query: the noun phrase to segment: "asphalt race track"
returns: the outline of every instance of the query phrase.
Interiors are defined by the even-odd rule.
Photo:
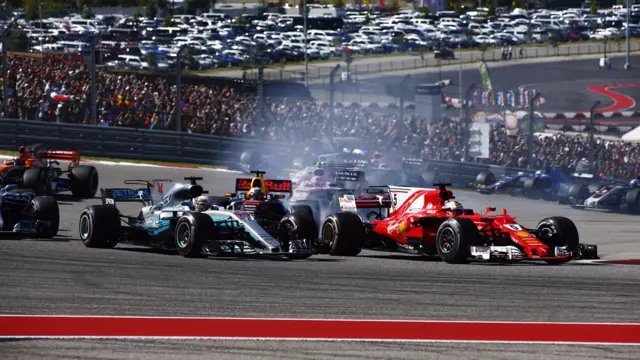
[[[99,203],[98,199],[80,202],[61,198],[62,224],[59,238],[51,241],[0,241],[0,314],[179,316],[287,318],[321,318],[386,319],[583,322],[640,322],[640,310],[638,306],[640,266],[570,264],[559,266],[528,264],[506,265],[473,264],[458,266],[416,257],[367,252],[356,258],[316,256],[304,261],[245,259],[189,259],[139,248],[121,247],[111,250],[86,249],[77,238],[77,216],[85,205]],[[3,358],[164,359],[230,358],[328,359],[337,358],[380,359],[397,358],[478,359],[483,358],[534,359],[636,359],[640,348],[631,346],[592,345],[588,346],[515,344],[335,342],[167,340],[1,340],[0,347]],[[603,257],[609,259],[640,258],[637,231],[638,217],[575,210],[552,203],[503,196],[491,197],[469,192],[457,192],[457,199],[466,206],[481,210],[487,206],[506,207],[523,225],[534,226],[543,216],[562,215],[574,219],[581,233],[581,242],[598,244]],[[102,187],[122,186],[123,179],[169,178],[180,182],[184,176],[196,175],[204,177],[203,185],[214,193],[232,191],[236,173],[148,167],[122,167],[98,165]],[[122,209],[137,212],[134,204]]]
[[[614,105],[614,101],[608,97],[586,89],[591,86],[617,84],[629,84],[640,83],[640,68],[634,67],[628,71],[623,69],[624,57],[616,57],[612,59],[614,65],[611,70],[602,70],[597,67],[597,59],[570,60],[554,62],[515,64],[512,66],[492,67],[492,63],[488,63],[494,91],[506,91],[523,86],[529,88],[539,89],[545,101],[537,110],[543,112],[569,112],[588,111],[597,99],[601,101],[600,109]],[[347,102],[395,102],[393,98],[384,96],[385,85],[399,84],[407,74],[397,75],[382,75],[365,79],[358,89],[336,84],[336,101]],[[408,90],[421,83],[433,83],[443,79],[451,79],[454,85],[444,88],[445,95],[456,98],[460,97],[459,83],[460,71],[449,68],[441,72],[431,70],[427,73],[417,70],[410,72],[411,76],[405,84]],[[462,70],[463,93],[472,84],[482,88],[482,80],[476,66],[473,70]],[[314,97],[321,100],[327,100],[327,84],[312,84],[311,87]],[[640,99],[640,86],[614,90],[636,100]],[[631,56],[632,65],[639,62],[640,56]],[[628,111],[640,108],[638,104],[634,104]]]

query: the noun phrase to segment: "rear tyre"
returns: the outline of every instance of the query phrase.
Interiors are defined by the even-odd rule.
[[[338,213],[328,216],[325,220],[322,227],[322,241],[328,248],[329,255],[340,256],[356,256],[361,252],[364,245],[366,234],[365,227],[360,218],[357,214],[348,212]]]
[[[482,171],[477,175],[476,180],[476,185],[479,185],[486,186],[494,184],[496,182],[496,178],[494,174],[489,171]]]
[[[438,176],[437,172],[433,171],[427,171],[422,174],[422,177],[425,183],[426,183],[426,187],[430,187],[434,185],[433,184],[438,182]]]
[[[50,195],[49,186],[46,177],[46,173],[43,169],[39,168],[31,168],[26,170],[23,174],[22,182],[23,187],[31,189],[37,196],[41,196]]]
[[[39,197],[35,197],[32,201],[32,207],[34,219],[36,222],[37,227],[36,236],[40,238],[52,238],[57,235],[59,228],[59,222],[60,220],[58,203],[55,198],[48,196],[41,196]]]
[[[568,250],[573,253],[578,253],[580,244],[578,231],[573,221],[565,217],[549,217],[540,221],[536,227],[539,235],[538,238],[552,250],[557,246],[561,247],[566,246]],[[547,263],[552,264],[557,264],[569,262],[571,259],[559,259],[557,260],[548,260]]]
[[[524,180],[523,186],[527,197],[534,198],[538,198],[543,197],[545,191],[551,187],[551,181],[547,179],[533,177],[529,177]]]
[[[476,225],[470,219],[460,218],[452,218],[444,221],[440,226],[436,235],[436,244],[437,252],[441,259],[446,262],[452,264],[461,264],[469,262],[470,252],[469,247],[478,243],[479,239],[479,233]]]
[[[74,196],[80,198],[93,198],[97,192],[99,184],[99,177],[96,168],[92,166],[84,166],[76,166],[71,169],[71,191]]]
[[[632,189],[627,192],[625,199],[626,203],[628,207],[628,212],[632,214],[640,214],[640,189]]]
[[[566,200],[560,201],[570,204],[574,204],[579,205],[583,204],[586,199],[589,198],[591,193],[586,185],[582,184],[571,184],[568,191]]]
[[[307,205],[295,205],[292,212],[281,221],[280,228],[280,234],[279,239],[283,251],[291,251],[294,246],[293,251],[286,256],[291,259],[304,259],[310,257],[318,238],[318,228],[311,207]],[[296,253],[295,250],[301,250],[304,252]]]
[[[188,213],[181,217],[176,224],[175,239],[175,243],[177,252],[184,257],[189,258],[203,257],[202,250],[208,238],[215,230],[215,225],[212,218],[206,214],[198,213]]]
[[[80,238],[85,246],[89,248],[114,248],[120,237],[121,221],[119,211],[114,206],[106,205],[93,205],[85,208],[81,214],[79,222],[79,232]]]

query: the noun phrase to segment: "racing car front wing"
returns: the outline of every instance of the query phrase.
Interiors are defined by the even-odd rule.
[[[520,260],[548,261],[549,260],[574,260],[599,259],[597,245],[580,244],[579,248],[575,251],[571,252],[565,247],[554,247],[555,256],[545,257],[530,257],[515,246],[470,246],[470,254],[472,259],[478,261]]]

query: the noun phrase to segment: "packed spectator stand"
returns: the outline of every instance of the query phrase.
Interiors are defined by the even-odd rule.
[[[266,116],[261,119],[256,116],[256,99],[228,88],[212,88],[202,85],[184,85],[182,91],[183,130],[194,133],[205,133],[223,136],[246,137],[300,144],[311,138],[332,135],[336,137],[357,137],[370,140],[382,150],[400,147],[425,159],[446,160],[461,160],[464,152],[463,125],[450,119],[436,125],[426,125],[425,120],[413,114],[405,119],[405,139],[399,139],[396,129],[398,114],[379,114],[348,107],[336,107],[333,129],[328,129],[329,106],[315,102],[281,99],[267,99]],[[68,63],[54,57],[43,60],[10,55],[8,77],[9,96],[6,117],[53,122],[89,124],[90,71],[80,63]],[[97,105],[99,126],[143,128],[161,131],[175,128],[175,87],[162,77],[151,82],[136,74],[111,73],[100,69],[97,78]],[[640,144],[598,140],[594,154],[600,175],[628,178],[637,177],[640,160]],[[587,155],[588,148],[586,137],[557,134],[538,138],[536,142],[536,165],[541,168],[547,165],[571,167]],[[497,165],[516,167],[528,166],[526,135],[509,136],[497,125],[491,131],[491,158],[482,161]]]

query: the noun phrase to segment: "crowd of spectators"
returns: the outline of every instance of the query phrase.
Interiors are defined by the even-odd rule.
[[[333,126],[329,127],[329,106],[315,102],[281,99],[268,99],[262,117],[257,116],[256,100],[231,88],[213,88],[205,86],[185,85],[182,90],[182,129],[189,132],[238,137],[249,137],[300,144],[309,139],[326,136],[359,138],[385,149],[400,147],[425,159],[448,160],[461,160],[464,152],[463,127],[458,121],[445,121],[436,125],[427,125],[423,118],[412,115],[406,119],[405,136],[401,139],[396,129],[399,115],[368,112],[358,108],[336,107]],[[78,63],[69,63],[53,58],[42,60],[11,56],[9,60],[8,82],[9,96],[5,117],[53,122],[89,124],[90,73],[85,65]],[[152,81],[138,75],[108,72],[99,70],[97,74],[97,113],[100,126],[132,127],[161,130],[175,128],[175,87],[162,77]],[[553,166],[573,167],[588,154],[586,137],[557,134],[536,139],[534,152],[536,167]],[[636,178],[640,161],[640,144],[598,140],[595,150],[596,168],[603,175],[625,178]],[[526,136],[507,136],[502,128],[495,126],[491,132],[490,158],[482,161],[503,166],[528,167]]]

